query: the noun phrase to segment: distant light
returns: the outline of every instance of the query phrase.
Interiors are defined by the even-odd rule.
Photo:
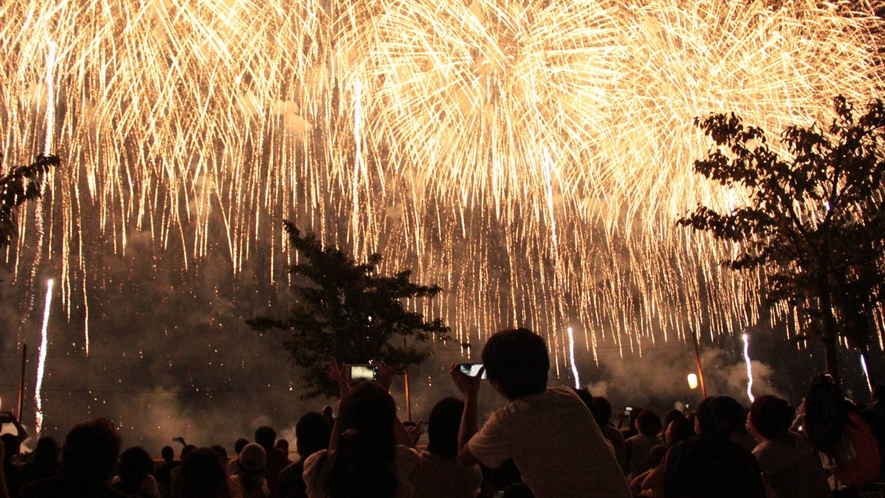
[[[690,389],[695,390],[698,386],[698,378],[697,374],[693,373],[689,373],[687,377],[688,384]]]

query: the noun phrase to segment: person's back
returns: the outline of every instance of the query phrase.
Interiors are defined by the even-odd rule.
[[[765,498],[765,492],[760,469],[753,455],[729,439],[732,431],[733,410],[743,410],[733,399],[723,396],[703,399],[697,410],[699,435],[676,444],[669,449],[665,458],[665,472],[664,483],[665,495],[669,498]]]
[[[121,440],[111,421],[104,419],[97,419],[78,424],[69,432],[64,442],[62,468],[59,476],[52,478],[35,481],[25,486],[21,491],[20,498],[124,498],[126,495],[111,488],[110,482],[117,460],[121,444]]]
[[[279,474],[284,468],[293,463],[285,452],[279,448],[275,447],[276,439],[276,431],[268,426],[262,426],[255,430],[255,442],[263,447],[266,453],[267,460],[263,475],[266,480],[272,497],[276,497],[277,482]]]
[[[622,431],[613,426],[610,422],[612,412],[612,408],[610,402],[606,398],[593,396],[593,407],[591,411],[595,420],[603,435],[611,444],[615,451],[616,458],[622,470],[625,474],[628,472],[627,465],[625,439]]]
[[[296,436],[296,450],[300,457],[297,461],[286,467],[279,473],[277,485],[277,498],[307,498],[306,487],[303,477],[304,463],[307,458],[318,451],[328,448],[332,429],[324,415],[317,412],[308,412],[301,417],[296,424],[295,430]]]
[[[490,384],[511,403],[494,413],[475,435],[468,425],[474,417],[479,386],[476,380],[469,380],[454,367],[451,374],[462,393],[467,397],[461,429],[465,435],[472,434],[466,444],[459,438],[462,462],[469,463],[474,460],[495,469],[512,457],[525,482],[537,498],[630,497],[630,492],[621,469],[588,408],[572,389],[564,387],[546,388],[549,365],[549,358],[544,340],[526,329],[497,332],[487,342],[481,355]]]
[[[625,452],[628,463],[628,481],[650,469],[649,458],[652,447],[663,445],[663,441],[656,436],[660,432],[662,424],[660,417],[651,410],[643,410],[639,415],[636,420],[635,426],[639,434],[630,438],[625,441]]]
[[[464,403],[456,398],[448,397],[435,404],[429,419],[428,442],[427,450],[421,453],[421,461],[415,484],[415,498],[470,498],[476,496],[482,482],[482,475],[479,465],[467,466],[462,464],[458,458],[458,432]]]

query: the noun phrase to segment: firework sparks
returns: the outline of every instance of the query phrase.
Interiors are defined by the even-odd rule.
[[[860,361],[863,373],[864,373],[864,377],[866,380],[871,393],[872,393],[873,389],[873,386],[870,380],[868,369],[865,359],[861,354],[860,359]]]
[[[573,375],[575,379],[575,388],[580,390],[581,386],[579,373],[575,361],[575,344],[573,331],[572,327],[568,327],[567,331],[569,340],[569,356],[571,368]]]
[[[745,360],[748,379],[746,392],[749,399],[751,403],[756,399],[752,393],[753,380],[752,367],[751,360],[749,354],[749,339],[748,334],[744,333],[742,337],[744,346],[743,351],[743,355]]]
[[[53,175],[44,217],[47,263],[59,261],[63,305],[70,310],[73,288],[87,313],[91,282],[100,281],[100,253],[126,254],[130,238],[142,231],[154,242],[153,251],[179,250],[182,268],[200,265],[212,252],[225,251],[235,274],[260,253],[285,262],[289,250],[278,230],[287,218],[361,257],[378,250],[392,269],[413,268],[417,279],[459,290],[425,305],[424,314],[447,317],[459,341],[511,322],[529,325],[560,344],[565,322],[585,324],[584,338],[616,341],[623,354],[663,338],[682,338],[712,315],[711,334],[727,332],[758,318],[759,299],[753,281],[724,271],[717,264],[728,249],[675,228],[673,221],[700,202],[715,208],[730,203],[729,193],[692,175],[691,165],[709,146],[692,124],[693,117],[730,110],[775,133],[790,123],[826,120],[835,93],[860,103],[877,94],[880,84],[871,34],[881,21],[868,12],[847,12],[845,5],[798,0],[774,9],[765,1],[646,0],[630,6],[616,0],[446,2],[418,0],[393,5],[379,0],[178,2],[11,0],[0,7],[0,111],[6,129],[1,150],[11,159],[29,155],[20,145],[44,143],[65,159],[64,173]],[[14,261],[17,269],[30,264],[25,246],[36,244],[23,222]],[[58,101],[38,117],[42,61],[46,60],[46,94]]]
[[[35,413],[36,419],[35,426],[37,437],[41,434],[43,422],[43,413],[42,398],[41,394],[48,346],[48,323],[50,315],[52,292],[54,280],[50,278],[47,282],[47,288],[42,331],[41,336],[41,344],[39,348],[38,355],[37,378],[35,388]]]

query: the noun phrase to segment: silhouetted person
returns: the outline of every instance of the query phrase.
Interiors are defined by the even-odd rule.
[[[263,475],[267,462],[266,453],[263,447],[256,443],[250,443],[245,446],[239,454],[237,459],[238,465],[238,472],[235,473],[232,479],[235,488],[234,492],[236,496],[244,498],[267,498],[270,492],[267,486],[267,482]]]
[[[160,494],[162,498],[170,498],[172,494],[171,488],[172,482],[171,470],[181,464],[174,460],[174,449],[170,446],[164,446],[161,450],[161,455],[163,462],[156,471],[155,476]]]
[[[322,414],[317,412],[308,412],[299,419],[295,427],[296,441],[296,449],[299,456],[298,460],[281,471],[278,478],[277,498],[307,498],[306,487],[303,479],[304,463],[307,458],[318,451],[328,448],[331,435],[331,428],[326,417]]]
[[[666,498],[765,498],[765,490],[760,469],[754,456],[730,439],[734,429],[735,413],[742,413],[743,409],[733,398],[723,396],[705,398],[697,407],[696,430],[698,434],[671,447],[665,458],[664,490]]]
[[[645,409],[637,416],[635,424],[638,434],[630,438],[625,441],[625,446],[629,472],[627,478],[631,480],[651,468],[648,461],[651,449],[656,446],[662,445],[663,441],[657,436],[661,430],[662,422],[659,416],[651,410]]]
[[[159,498],[159,490],[155,479],[152,474],[153,468],[153,460],[147,450],[142,447],[132,447],[121,453],[117,477],[112,480],[112,486],[125,494],[130,498]]]
[[[465,404],[459,435],[459,456],[463,464],[472,465],[478,462],[495,469],[512,458],[522,475],[523,480],[537,498],[585,498],[590,489],[596,498],[630,498],[630,492],[620,467],[589,410],[575,392],[567,387],[547,387],[549,357],[544,339],[526,329],[500,331],[491,336],[483,349],[482,358],[489,384],[510,403],[493,414],[479,431],[477,418],[480,377],[468,377],[454,364],[449,372],[464,397]]]
[[[622,431],[618,429],[611,423],[612,409],[611,403],[604,397],[598,397],[594,396],[593,401],[592,414],[603,435],[611,444],[614,449],[616,458],[625,476],[627,472],[627,463],[625,443],[625,439]]]
[[[57,477],[35,481],[25,486],[21,494],[21,498],[121,498],[127,495],[111,488],[110,482],[116,467],[121,446],[121,439],[110,420],[101,418],[78,423],[67,435],[63,446],[61,471]]]
[[[760,443],[753,450],[765,479],[776,494],[777,498],[828,498],[832,495],[820,460],[802,436],[789,430],[796,411],[784,400],[770,395],[758,396],[752,403],[746,425],[749,433]]]
[[[38,441],[31,461],[24,465],[21,476],[21,483],[24,485],[35,480],[44,479],[56,476],[60,470],[61,464],[60,459],[61,453],[61,449],[57,441],[53,438],[48,436],[43,436]]]
[[[458,434],[464,402],[456,398],[449,397],[441,400],[434,406],[429,419],[428,437],[429,441],[426,450],[421,453],[421,463],[415,485],[417,498],[471,498],[476,496],[482,482],[482,474],[478,465],[468,466],[463,465],[458,457]]]
[[[255,442],[263,447],[265,451],[267,460],[265,469],[263,474],[265,478],[272,497],[276,497],[276,490],[279,473],[287,466],[293,463],[281,449],[275,447],[276,437],[276,431],[272,428],[268,426],[262,426],[255,430]]]
[[[218,453],[210,448],[195,448],[183,453],[180,477],[180,491],[182,498],[232,498],[232,493],[224,463]]]
[[[8,493],[13,498],[17,497],[21,483],[21,468],[16,460],[20,452],[21,443],[28,437],[27,431],[21,425],[16,417],[9,412],[0,412],[0,424],[12,424],[16,430],[16,434],[7,433],[0,436],[4,444],[3,461],[3,466]]]
[[[235,453],[237,457],[242,450],[250,441],[245,438],[239,438],[235,441],[234,448]],[[227,467],[227,471],[228,475],[233,475],[237,470],[237,458],[226,461]]]

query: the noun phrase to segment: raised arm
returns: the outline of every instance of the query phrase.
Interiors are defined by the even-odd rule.
[[[478,394],[481,384],[482,369],[476,377],[468,376],[461,372],[458,366],[453,364],[450,370],[450,374],[454,382],[464,397],[464,408],[459,429],[458,438],[459,458],[462,464],[467,465],[473,465],[479,463],[469,450],[469,441],[478,431]]]

